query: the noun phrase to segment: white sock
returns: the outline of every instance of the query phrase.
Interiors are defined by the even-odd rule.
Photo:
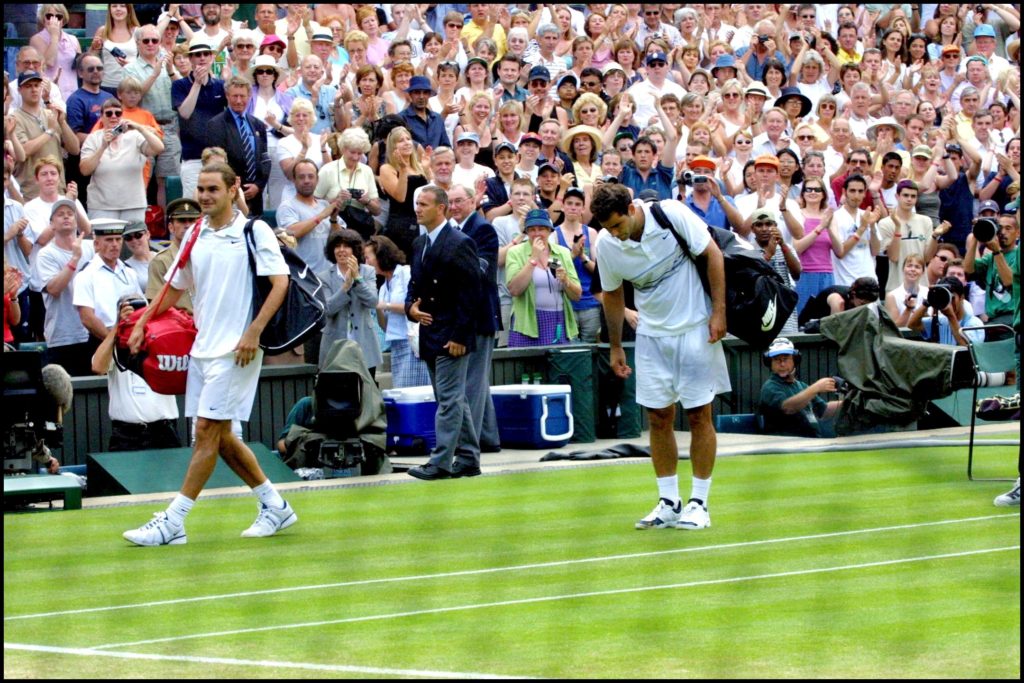
[[[678,475],[673,475],[668,477],[660,477],[656,479],[660,497],[671,501],[673,505],[680,501],[678,486]]]
[[[696,499],[700,501],[702,505],[707,506],[709,491],[712,481],[711,477],[703,480],[695,476],[692,478],[691,499]]]
[[[268,479],[262,484],[252,489],[254,493],[262,503],[274,509],[280,509],[284,507],[285,503],[284,499],[280,496],[273,484]]]
[[[183,524],[187,515],[195,504],[195,501],[179,493],[174,499],[167,509],[166,514],[169,520],[174,524],[179,526]]]

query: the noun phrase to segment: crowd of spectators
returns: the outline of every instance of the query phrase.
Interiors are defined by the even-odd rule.
[[[799,310],[831,289],[843,299],[855,281],[871,277],[894,320],[921,325],[929,286],[957,279],[957,315],[1019,325],[1020,15],[1016,5],[663,4],[107,5],[101,16],[85,15],[86,41],[70,33],[75,5],[39,4],[36,29],[5,70],[5,342],[46,341],[55,360],[89,356],[105,335],[85,325],[70,293],[82,273],[105,263],[90,245],[92,220],[116,218],[149,228],[125,231],[125,262],[149,295],[164,269],[149,269],[149,239],[168,236],[159,216],[173,179],[187,199],[194,197],[199,170],[213,156],[227,161],[239,175],[238,209],[251,215],[274,212],[280,239],[291,244],[328,284],[330,319],[316,363],[332,339],[358,340],[372,369],[381,362],[380,348],[392,349],[396,385],[425,382],[404,304],[413,241],[422,233],[414,207],[420,189],[432,185],[449,192],[454,223],[475,212],[493,226],[498,238],[499,345],[556,344],[600,340],[603,325],[595,255],[605,234],[591,217],[591,197],[602,183],[622,183],[633,195],[680,200],[709,224],[732,230],[760,251],[800,294]],[[972,224],[982,214],[994,217],[1001,231],[985,245],[971,237]],[[807,316],[794,315],[784,332],[796,332]],[[638,317],[627,301],[626,322],[635,328]]]

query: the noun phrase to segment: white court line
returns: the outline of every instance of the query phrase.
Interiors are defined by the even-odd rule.
[[[730,578],[705,580],[654,586],[627,588],[502,601],[453,606],[403,612],[269,626],[213,632],[199,633],[120,643],[114,643],[94,646],[90,649],[99,650],[218,637],[265,632],[394,619],[416,616],[508,606],[663,590],[725,584],[877,567],[1019,550],[1021,545],[1011,546],[867,563],[791,571]]]
[[[90,648],[70,648],[11,643],[4,642],[4,650],[13,650],[88,657],[103,657],[134,660],[169,661],[191,663],[307,670],[401,677],[420,677],[446,679],[493,679],[522,678],[491,674],[384,668],[279,661],[271,660],[247,660],[228,658],[165,655],[138,653],[122,653],[98,651]]]
[[[490,568],[398,577],[368,579],[324,584],[296,586],[148,602],[11,616],[4,616],[4,622],[59,616],[75,615],[129,609],[137,609],[218,600],[225,600],[282,593],[390,583],[412,582],[505,572],[521,571],[600,562],[625,560],[683,553],[708,551],[875,533],[942,525],[966,523],[996,519],[1019,517],[1021,513],[1012,513],[919,523],[789,537],[636,553]],[[675,530],[652,530],[647,533],[675,533]]]

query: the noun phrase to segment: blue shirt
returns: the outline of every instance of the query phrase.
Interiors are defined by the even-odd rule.
[[[179,115],[180,137],[182,149],[181,161],[200,160],[203,151],[208,145],[207,131],[209,120],[226,110],[226,100],[223,80],[211,78],[201,87],[191,118],[185,119]],[[173,109],[178,110],[188,96],[195,79],[191,76],[174,81],[171,92]]]
[[[315,122],[310,130],[317,135],[333,131],[334,120],[333,105],[339,91],[336,86],[325,84],[321,86],[317,102],[314,108]],[[302,80],[297,84],[285,92],[295,98],[303,98],[312,102],[312,93],[306,87]]]
[[[428,109],[427,112],[428,116],[426,120],[417,114],[414,108],[410,106],[400,112],[399,116],[405,121],[414,141],[424,147],[431,147],[436,150],[439,146],[452,146],[444,126],[444,122],[440,115]]]
[[[508,90],[503,87],[499,102],[499,106],[509,101],[514,101],[522,103],[524,104],[529,94],[527,90],[517,84],[515,87],[515,91],[510,93]]]
[[[789,69],[789,63],[785,57],[780,51],[776,50],[774,54],[765,56],[763,60],[759,61],[756,54],[746,62],[746,73],[753,79],[761,82],[764,62],[771,58],[776,59],[784,65],[788,77]],[[745,46],[736,51],[735,56],[737,62],[750,50],[749,46]]]
[[[692,194],[683,201],[695,214],[703,219],[708,225],[724,229],[730,229],[731,227],[726,214],[719,200],[712,196],[706,213],[693,201]],[[736,207],[731,197],[723,195],[723,199],[731,205]]]
[[[98,120],[101,114],[102,103],[111,97],[109,93],[102,90],[96,94],[80,88],[74,92],[67,100],[66,105],[67,121],[73,132],[89,134]]]
[[[633,164],[628,164],[624,166],[620,174],[620,183],[632,189],[636,198],[642,190],[649,189],[656,190],[660,199],[672,199],[671,189],[674,179],[672,168],[659,163],[651,170],[645,182]]]

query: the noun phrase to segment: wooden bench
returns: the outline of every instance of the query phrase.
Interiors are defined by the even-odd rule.
[[[77,481],[73,478],[56,475],[17,475],[4,477],[4,492],[5,510],[9,502],[16,500],[26,503],[59,499],[63,500],[65,510],[81,509],[82,491]]]

